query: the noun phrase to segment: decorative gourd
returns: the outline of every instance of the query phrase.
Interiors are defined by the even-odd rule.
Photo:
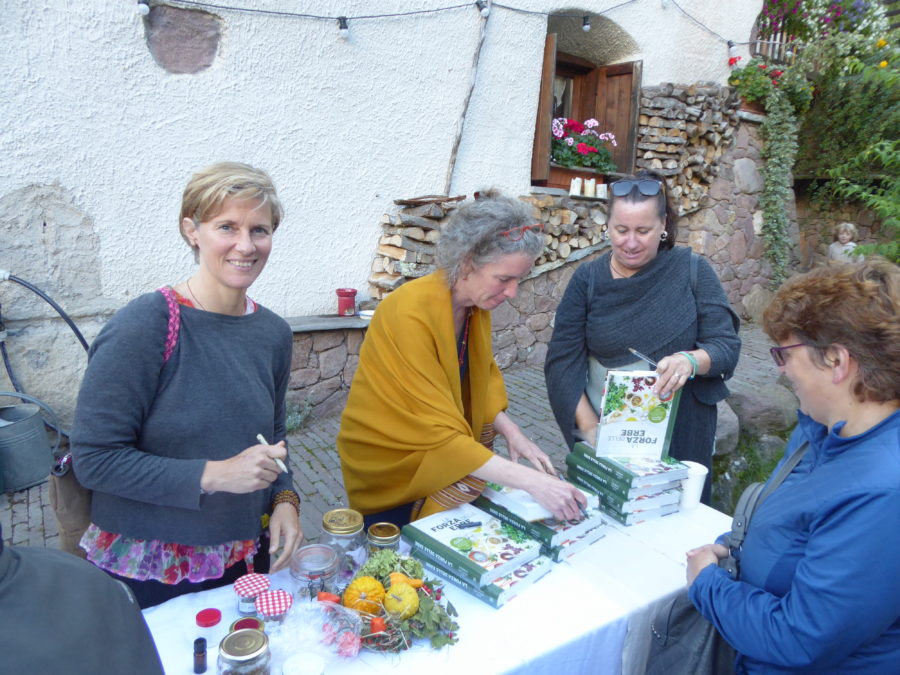
[[[385,595],[385,590],[382,584],[373,577],[369,576],[362,576],[352,581],[345,590],[343,596],[343,605],[355,610],[372,614],[378,614]]]
[[[405,583],[416,589],[420,588],[423,584],[423,580],[419,579],[411,578],[401,572],[392,572],[389,576],[390,582],[390,586],[400,583]]]
[[[386,592],[384,598],[384,607],[387,612],[401,620],[405,620],[415,615],[419,608],[419,600],[417,591],[413,587],[406,583],[394,583]]]

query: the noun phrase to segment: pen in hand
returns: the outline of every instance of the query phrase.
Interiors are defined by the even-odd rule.
[[[284,463],[280,458],[272,458],[278,466],[281,472],[287,472],[287,468]],[[265,445],[270,445],[263,436],[262,434],[257,434],[256,439],[260,444]]]
[[[628,350],[630,352],[634,355],[650,364],[651,366],[655,368],[658,366],[657,362],[633,348],[629,347]]]

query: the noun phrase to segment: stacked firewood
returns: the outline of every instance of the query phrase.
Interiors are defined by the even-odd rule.
[[[380,221],[383,229],[371,268],[369,294],[372,299],[380,300],[407,280],[424,276],[435,270],[435,245],[440,235],[440,230],[457,203],[465,197],[427,196],[410,199],[394,200],[401,207],[396,214],[385,214]]]
[[[385,214],[380,221],[382,229],[369,276],[369,296],[374,300],[380,300],[408,280],[423,276],[435,270],[435,244],[440,236],[440,232],[455,207],[465,196],[451,197],[439,195],[394,201],[400,207],[396,213]],[[546,194],[533,194],[520,198],[532,206],[535,222],[543,224],[544,247],[534,264],[550,269],[561,265],[568,259],[578,259],[604,242],[602,228],[606,221],[606,204],[599,201],[588,204],[581,199]]]
[[[681,86],[666,84],[657,87],[645,87],[642,92],[639,120],[636,166],[653,170],[667,177],[670,193],[681,214],[691,213],[706,204],[707,191],[719,172],[718,159],[731,146],[738,121],[736,113],[738,102],[730,88],[715,86]]]

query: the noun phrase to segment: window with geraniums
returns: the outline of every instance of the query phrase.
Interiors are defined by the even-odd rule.
[[[553,187],[568,187],[570,181],[565,170],[569,167],[580,167],[602,173],[618,172],[629,173],[634,171],[637,118],[640,93],[641,61],[605,64],[601,53],[593,60],[561,50],[558,46],[560,39],[575,47],[583,47],[582,54],[592,55],[590,43],[585,46],[584,40],[589,39],[595,42],[594,46],[610,42],[609,35],[614,33],[620,42],[619,28],[610,22],[596,27],[586,38],[578,22],[575,33],[581,44],[571,36],[548,32],[545,45],[539,107],[535,128],[532,162],[532,184]],[[635,45],[629,45],[629,49],[637,50]]]

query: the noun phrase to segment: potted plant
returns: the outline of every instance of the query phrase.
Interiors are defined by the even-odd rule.
[[[552,121],[551,166],[551,176],[548,184],[559,187],[568,188],[571,178],[577,177],[588,178],[596,178],[599,184],[603,182],[603,174],[616,171],[616,165],[612,158],[611,148],[617,145],[614,133],[597,131],[600,123],[594,118],[582,122],[568,118],[556,118]]]
[[[738,56],[730,58],[728,62],[732,70],[728,80],[729,85],[735,88],[742,100],[742,109],[761,114],[765,112],[764,106],[766,98],[771,90],[778,85],[778,80],[785,72],[767,63],[763,59],[756,57],[752,59],[743,67],[736,67],[742,57]]]

